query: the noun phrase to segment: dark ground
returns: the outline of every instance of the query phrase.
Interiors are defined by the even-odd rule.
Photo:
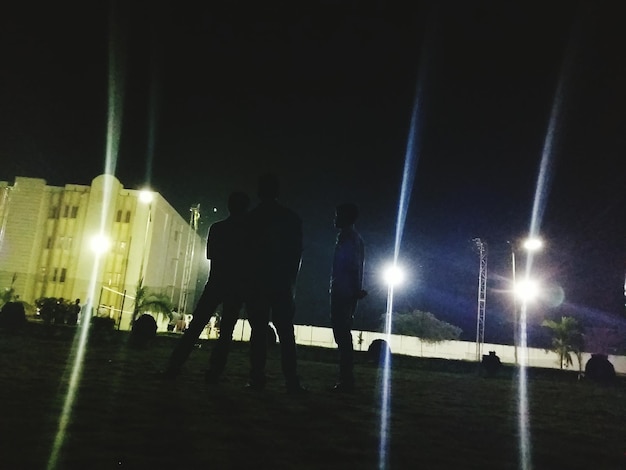
[[[265,391],[252,393],[244,389],[247,371],[247,343],[235,342],[223,383],[210,387],[203,382],[203,372],[213,340],[201,340],[176,383],[162,383],[153,376],[162,367],[177,338],[171,334],[160,335],[145,348],[130,347],[127,332],[112,332],[107,335],[90,337],[81,380],[56,466],[49,468],[68,469],[136,469],[255,468],[288,469],[379,468],[380,413],[379,370],[365,352],[357,354],[358,393],[337,396],[328,390],[336,377],[335,350],[299,346],[300,371],[310,395],[293,397],[284,393],[277,348],[271,352],[268,365],[269,381]],[[396,356],[392,359],[388,468],[463,469],[518,469],[517,406],[517,370],[505,367],[496,378],[486,378],[477,373],[476,363]],[[19,335],[0,330],[0,399],[3,409],[0,424],[0,467],[10,469],[46,469],[68,388],[74,329],[62,326],[47,332],[41,324],[30,322]],[[623,380],[609,387],[578,380],[574,372],[531,368],[529,375],[531,445],[533,469],[622,469],[626,442],[626,385]]]

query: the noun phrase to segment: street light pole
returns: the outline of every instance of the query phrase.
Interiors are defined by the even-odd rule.
[[[514,361],[517,366],[518,362],[518,355],[519,333],[519,322],[517,302],[517,297],[515,293],[516,283],[516,265],[515,248],[513,244],[511,244],[511,255],[512,277],[513,306],[514,330]]]
[[[515,365],[519,364],[518,355],[518,351],[520,335],[520,318],[517,300],[518,290],[518,286],[516,278],[516,243],[508,242],[511,247],[512,286],[514,318],[514,355]],[[543,246],[543,242],[538,237],[530,237],[525,239],[521,245],[526,251],[528,253],[539,250]],[[522,308],[525,308],[525,302]]]

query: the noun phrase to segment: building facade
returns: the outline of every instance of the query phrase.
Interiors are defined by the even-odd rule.
[[[129,329],[134,305],[134,296],[140,282],[151,293],[166,294],[179,311],[189,313],[193,310],[199,285],[204,285],[208,268],[205,253],[206,242],[197,235],[198,208],[191,208],[189,221],[185,220],[159,193],[126,189],[113,175],[99,175],[88,186],[68,184],[63,187],[47,186],[45,179],[16,177],[14,185],[0,181],[0,289],[13,287],[20,299],[33,304],[37,298],[48,297],[78,299],[95,314],[112,316],[120,329]]]

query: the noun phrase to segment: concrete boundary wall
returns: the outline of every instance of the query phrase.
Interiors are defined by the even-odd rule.
[[[477,361],[476,342],[458,341],[446,341],[438,343],[429,343],[412,336],[391,335],[387,337],[384,333],[355,330],[353,334],[355,350],[367,351],[371,343],[376,339],[383,339],[388,343],[393,354],[397,354],[420,357],[440,358],[454,360]],[[295,325],[296,342],[303,345],[332,348],[336,348],[331,328],[302,325]],[[528,367],[553,368],[559,368],[559,361],[556,353],[537,348],[526,348]],[[495,351],[503,363],[515,364],[515,348],[510,345],[493,344],[485,343],[482,348],[482,354],[487,354],[491,351]],[[246,320],[240,319],[237,323],[232,338],[237,341],[249,341],[250,335],[250,326]],[[608,355],[609,360],[613,365],[617,374],[626,375],[626,356]],[[590,358],[592,354],[584,353],[582,360],[583,367]],[[573,358],[575,364],[569,369],[578,370],[577,358]],[[206,329],[200,338],[206,339],[209,337]],[[519,348],[518,355],[521,361],[523,351]],[[212,332],[211,337],[216,337]]]

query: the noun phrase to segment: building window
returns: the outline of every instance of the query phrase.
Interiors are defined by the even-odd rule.
[[[60,243],[61,249],[66,250],[70,250],[72,245],[73,238],[72,237],[68,237],[64,236],[60,238]]]
[[[53,272],[52,281],[52,282],[56,282],[57,281],[58,269],[59,268],[54,268]]]
[[[118,210],[116,216],[116,220],[114,221],[118,222],[121,222],[122,216],[122,210]]]
[[[126,213],[125,223],[129,223],[131,219],[131,213],[132,212],[128,211]]]
[[[71,211],[70,217],[72,218],[76,218],[77,216],[78,210],[78,206],[72,206]]]
[[[61,271],[59,282],[62,283],[64,283],[66,278],[66,268],[62,268]]]
[[[50,235],[47,239],[46,246],[47,249],[52,249],[53,247],[53,239]]]
[[[49,218],[58,218],[59,208],[55,206],[51,206],[49,212]]]
[[[68,218],[70,209],[69,205],[65,205],[64,208],[63,216],[64,218]]]

